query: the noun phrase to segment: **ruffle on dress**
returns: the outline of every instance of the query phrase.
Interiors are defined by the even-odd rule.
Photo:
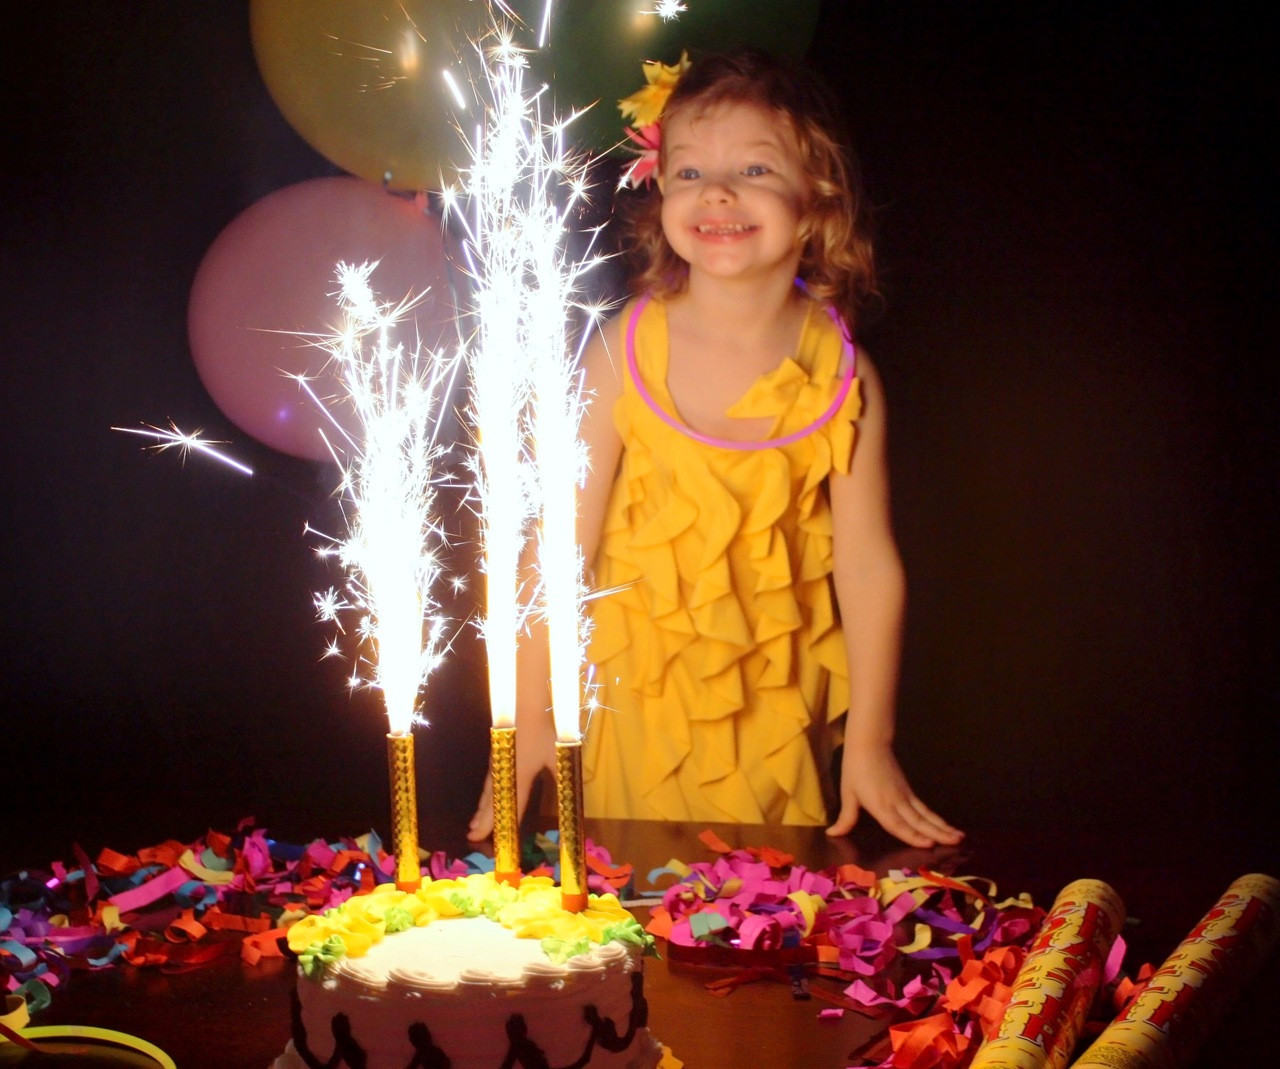
[[[627,382],[613,414],[625,447],[606,514],[595,571],[597,587],[610,592],[590,602],[594,626],[588,654],[601,705],[588,728],[584,758],[587,814],[604,817],[821,825],[826,819],[823,776],[833,723],[848,709],[848,670],[832,587],[832,525],[824,482],[832,472],[849,472],[861,395],[855,387],[832,419],[804,438],[782,447],[747,451],[704,445],[665,424]],[[812,306],[795,355],[759,379],[732,408],[730,416],[772,420],[771,437],[783,437],[815,422],[832,403],[839,388],[843,341],[831,319]],[[636,359],[645,384],[659,405],[676,411],[666,388],[666,307],[654,300],[641,315],[636,334]]]

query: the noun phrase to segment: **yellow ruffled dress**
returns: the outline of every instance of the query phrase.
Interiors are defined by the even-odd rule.
[[[669,426],[645,402],[624,370],[624,389],[613,414],[625,448],[606,514],[594,575],[597,588],[610,592],[591,603],[593,626],[588,654],[600,704],[588,724],[584,756],[585,812],[598,817],[802,824],[824,824],[831,727],[848,709],[848,665],[832,587],[832,523],[824,482],[831,472],[848,472],[861,397],[856,383],[833,418],[793,444],[750,451],[707,446]],[[812,305],[795,354],[756,382],[729,412],[736,417],[773,419],[771,438],[782,438],[814,422],[832,405],[839,389],[843,342],[839,330],[818,305]],[[640,376],[655,401],[669,414],[677,411],[665,386],[668,354],[665,307],[655,299],[644,308],[636,328],[635,349]]]

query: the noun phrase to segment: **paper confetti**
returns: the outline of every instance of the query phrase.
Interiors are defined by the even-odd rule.
[[[55,862],[46,870],[29,869],[0,880],[0,983],[7,995],[23,1002],[24,1013],[35,1014],[49,1005],[56,989],[76,972],[127,965],[173,972],[198,968],[235,955],[252,966],[283,953],[279,942],[293,923],[394,879],[395,863],[373,831],[355,839],[317,840],[302,845],[276,841],[249,819],[233,835],[212,830],[188,845],[171,839],[129,855],[105,847],[93,860],[78,846],[73,847],[74,863]],[[632,885],[633,866],[614,862],[607,851],[587,841],[590,890],[621,893]],[[444,878],[492,870],[493,859],[477,853],[455,860],[435,852],[424,867],[430,878]],[[559,852],[554,833],[545,833],[527,845],[527,868],[552,873]]]

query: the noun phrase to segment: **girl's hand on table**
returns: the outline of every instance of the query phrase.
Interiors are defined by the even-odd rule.
[[[837,820],[826,830],[829,836],[847,835],[855,825],[862,810],[869,812],[886,831],[912,846],[927,848],[940,844],[955,845],[965,834],[949,824],[922,802],[911,788],[889,744],[855,745],[846,740],[841,777],[841,807]]]

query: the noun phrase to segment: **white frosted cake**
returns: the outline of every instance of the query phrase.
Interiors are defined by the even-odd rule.
[[[591,1067],[595,1069],[651,1069],[659,1064],[663,1051],[648,1033],[642,959],[650,941],[613,895],[592,896],[586,912],[565,914],[550,880],[526,878],[519,891],[497,884],[487,875],[460,879],[432,881],[413,894],[388,888],[352,900],[322,916],[307,918],[290,930],[290,945],[300,956],[290,1044],[273,1069],[501,1069],[505,1066]]]

